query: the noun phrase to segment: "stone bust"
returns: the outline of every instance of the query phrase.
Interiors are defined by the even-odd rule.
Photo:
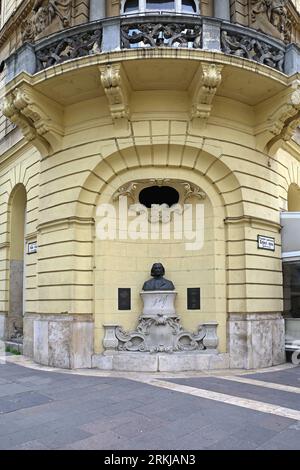
[[[160,263],[154,263],[151,269],[151,275],[153,278],[145,282],[143,286],[143,291],[170,291],[175,290],[175,288],[174,284],[170,281],[164,278],[165,270],[164,266]]]

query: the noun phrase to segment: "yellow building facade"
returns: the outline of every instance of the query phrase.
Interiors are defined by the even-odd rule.
[[[0,150],[0,339],[17,343],[23,341],[23,353],[39,363],[62,368],[96,367],[121,370],[196,370],[206,368],[259,368],[283,363],[285,359],[281,212],[300,212],[300,140],[298,128],[300,120],[300,28],[297,2],[275,1],[119,1],[7,1],[1,2],[2,112]],[[153,263],[162,262],[177,291],[176,306],[184,331],[197,331],[198,325],[215,325],[219,349],[208,355],[208,346],[198,353],[183,346],[184,353],[124,351],[116,339],[116,328],[134,332],[143,307],[140,291]],[[178,202],[194,208],[201,203],[203,244],[195,249],[187,249],[187,241],[177,236],[172,225],[170,237],[152,236],[139,225],[135,236],[129,236],[119,223],[113,237],[101,238],[101,207],[109,207],[118,214],[121,195],[126,196],[129,205],[141,203],[141,191],[148,188],[173,188],[178,195]],[[188,296],[190,288],[197,288],[202,296],[199,308],[189,308]],[[123,311],[118,300],[124,289],[130,296],[129,304]]]

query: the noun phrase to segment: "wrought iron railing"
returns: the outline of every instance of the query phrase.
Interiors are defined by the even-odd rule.
[[[221,26],[221,50],[223,53],[252,60],[284,72],[284,67],[286,47],[282,42],[276,41],[248,28],[237,28],[236,26],[226,25]]]
[[[148,48],[182,48],[194,50],[209,50],[257,62],[290,75],[296,72],[299,67],[300,59],[300,50],[297,46],[292,44],[287,46],[282,42],[267,36],[255,30],[217,19],[190,15],[151,15],[124,16],[97,21],[64,30],[43,39],[34,44],[26,43],[6,60],[7,69],[7,83],[22,71],[34,74],[51,66],[82,57],[125,49]]]
[[[122,48],[151,47],[168,47],[191,48],[198,49],[202,48],[202,20],[198,18],[197,19],[187,18],[179,18],[155,16],[142,18],[126,19],[121,22],[121,44]]]
[[[88,29],[86,28],[82,31],[80,31],[76,28],[68,30],[68,33],[59,38],[54,35],[52,41],[49,41],[38,43],[35,48],[36,58],[36,72],[63,62],[74,59],[102,52],[102,26],[98,24],[96,25],[91,25]]]

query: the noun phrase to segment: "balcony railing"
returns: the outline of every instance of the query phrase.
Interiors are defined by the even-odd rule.
[[[26,43],[6,60],[7,71],[6,78],[7,83],[19,73],[23,71],[33,74],[52,66],[74,59],[91,55],[116,51],[124,49],[149,48],[159,48],[164,47],[171,48],[214,51],[260,63],[289,75],[298,72],[300,68],[300,48],[294,44],[286,45],[280,41],[267,36],[255,30],[213,18],[190,15],[159,14],[127,16],[106,19],[89,23],[61,31],[43,39],[34,44]]]

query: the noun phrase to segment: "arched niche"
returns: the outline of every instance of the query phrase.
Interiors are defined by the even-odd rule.
[[[22,184],[18,184],[13,190],[10,197],[9,206],[9,214],[10,218],[9,222],[10,238],[9,275],[9,299],[8,328],[7,335],[8,339],[21,340],[23,333],[23,322],[25,297],[24,293],[25,287],[24,279],[25,275],[24,264],[25,237],[26,211],[27,197],[25,188]]]
[[[117,183],[118,177],[113,178],[102,190],[96,203],[95,218],[94,274],[95,278],[95,353],[102,353],[103,325],[114,323],[121,325],[127,330],[134,328],[142,309],[140,293],[143,284],[150,276],[150,268],[154,262],[162,262],[166,270],[166,277],[174,282],[178,294],[176,307],[185,328],[194,331],[201,322],[217,320],[221,351],[226,351],[226,272],[224,219],[225,213],[222,199],[214,187],[205,176],[183,168],[178,169],[170,168],[164,169],[164,179],[160,168],[150,167],[141,169],[132,169],[120,175],[122,183]],[[144,225],[139,225],[140,235],[136,238],[130,238],[122,224],[120,232],[118,222],[116,238],[113,233],[111,239],[101,239],[98,232],[100,220],[97,213],[99,207],[106,205],[112,210],[108,214],[109,219],[113,217],[113,212],[120,214],[119,196],[128,196],[128,205],[140,203],[140,193],[147,187],[159,187],[172,188],[179,193],[179,204],[189,204],[193,207],[192,216],[196,214],[195,206],[203,205],[203,245],[191,250],[187,249],[187,238],[175,235],[175,229],[167,239],[151,237],[150,230],[145,237]],[[197,310],[189,310],[187,304],[187,288],[201,288],[201,308]],[[123,311],[118,309],[118,292],[119,288],[131,290],[131,309]],[[159,228],[163,229],[163,219]],[[168,205],[168,197],[164,202]]]

